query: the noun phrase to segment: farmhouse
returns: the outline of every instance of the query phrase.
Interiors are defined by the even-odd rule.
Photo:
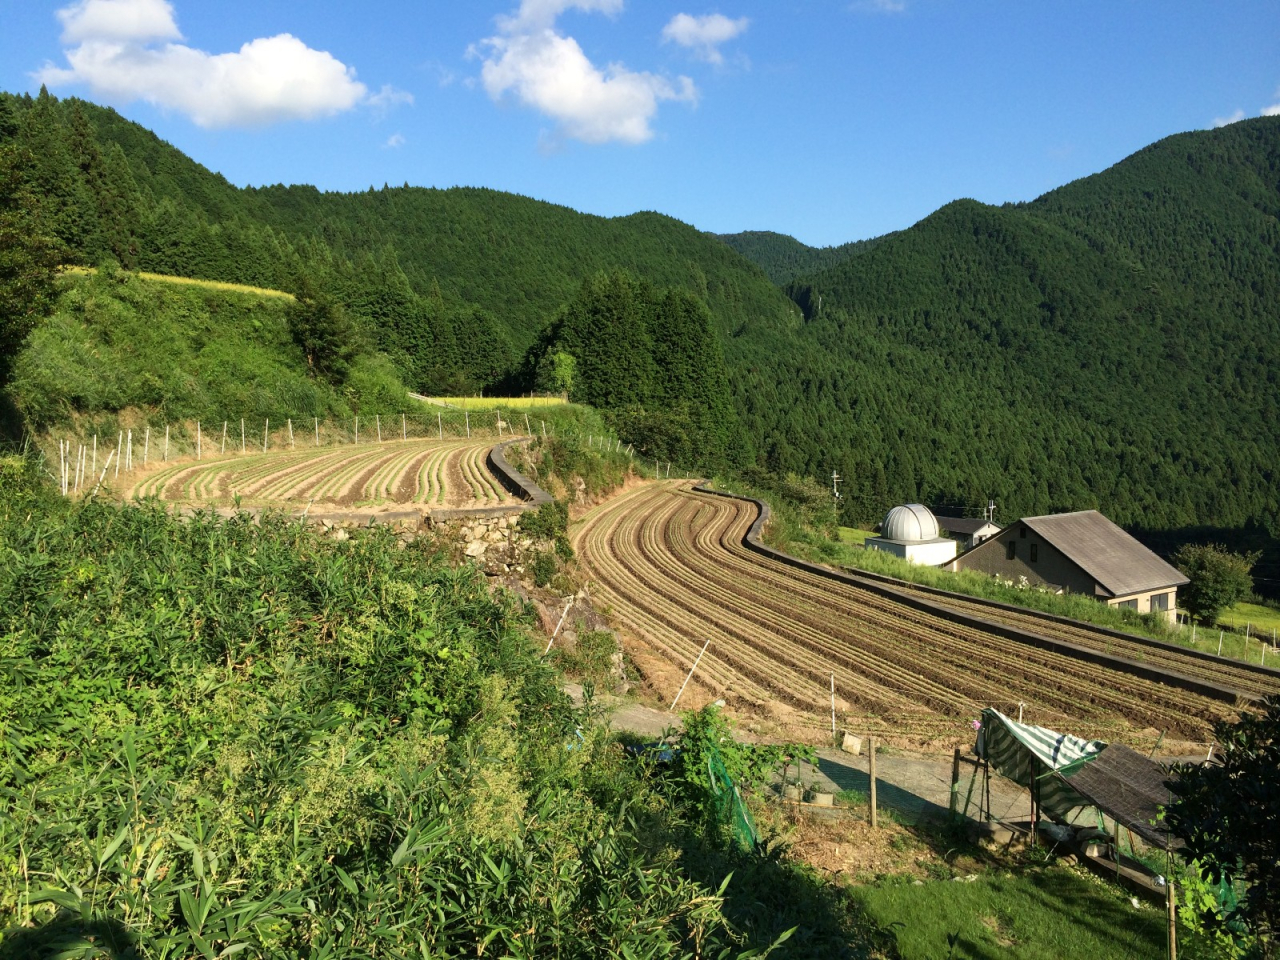
[[[1001,528],[986,518],[963,518],[938,515],[937,520],[942,534],[956,540],[961,550],[970,550],[999,532]]]
[[[883,520],[880,536],[865,539],[864,545],[865,549],[880,550],[906,559],[911,563],[937,566],[955,558],[957,549],[956,541],[941,537],[938,521],[929,509],[920,504],[909,504],[892,508]]]
[[[1175,616],[1177,588],[1189,582],[1187,578],[1096,510],[1020,519],[948,565],[949,570],[976,570],[1014,580],[1023,577],[1033,585],[1089,595],[1111,606],[1131,608],[1140,612],[1163,613],[1171,622]]]

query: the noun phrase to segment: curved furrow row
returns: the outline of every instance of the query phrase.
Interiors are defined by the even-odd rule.
[[[1006,690],[1021,679],[1026,688],[1038,689],[1045,703],[1078,715],[1084,703],[1103,715],[1118,713],[1134,716],[1154,710],[1170,722],[1181,723],[1185,712],[1202,710],[1206,699],[1194,693],[1108,670],[1109,682],[1106,688],[1077,676],[1081,665],[1066,655],[1039,649],[956,624],[855,587],[834,584],[824,579],[762,558],[741,548],[741,531],[735,530],[732,537],[723,537],[719,545],[734,557],[736,568],[770,581],[775,589],[785,590],[799,605],[809,598],[813,609],[829,616],[843,612],[883,628],[886,639],[893,631],[908,641],[913,658],[935,665],[950,663],[955,681],[975,673],[975,667],[965,648],[979,640],[985,649],[980,672],[988,679],[993,667],[998,668],[1000,687]]]
[[[627,626],[647,636],[655,619],[669,631],[714,639],[700,670],[719,683],[739,679],[806,710],[827,703],[829,675],[835,672],[841,696],[874,715],[936,714],[940,721],[973,713],[981,703],[1007,701],[1014,696],[1036,696],[1041,712],[1091,720],[1095,728],[1122,719],[1138,726],[1161,725],[1181,735],[1204,735],[1209,720],[1231,715],[1226,706],[1182,690],[1079,662],[1062,654],[1030,647],[899,604],[874,592],[836,583],[750,553],[740,543],[755,516],[752,505],[662,485],[638,488],[593,511],[574,532],[582,560]],[[699,643],[672,642],[673,651],[690,663]]]

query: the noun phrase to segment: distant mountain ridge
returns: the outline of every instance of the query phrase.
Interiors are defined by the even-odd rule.
[[[759,266],[774,283],[783,286],[804,275],[832,268],[850,257],[873,248],[890,234],[880,237],[850,242],[836,246],[820,248],[811,247],[787,235],[768,231],[747,231],[734,234],[715,235],[744,257]]]

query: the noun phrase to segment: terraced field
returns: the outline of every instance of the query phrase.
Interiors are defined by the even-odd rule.
[[[489,471],[486,460],[493,441],[429,439],[228,456],[169,465],[119,480],[126,498],[153,496],[176,504],[229,504],[238,499],[243,506],[291,506],[311,503],[359,508],[398,504],[436,507],[495,506],[516,502]]]
[[[843,724],[858,729],[890,732],[919,742],[972,735],[968,724],[987,704],[1014,711],[1025,701],[1027,721],[1109,739],[1154,740],[1158,730],[1183,743],[1209,742],[1211,721],[1235,716],[1231,704],[1006,639],[908,607],[873,591],[845,585],[757,556],[741,544],[757,513],[753,504],[694,492],[687,482],[644,485],[593,510],[574,528],[573,539],[596,596],[623,622],[636,661],[660,693],[673,697],[706,639],[711,642],[681,703],[693,706],[719,697],[741,711],[778,715],[796,724],[829,729],[832,673]],[[1209,679],[1202,663],[1177,663],[1178,672]],[[1218,683],[1231,678],[1212,673]]]

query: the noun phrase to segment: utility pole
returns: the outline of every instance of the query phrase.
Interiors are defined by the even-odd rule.
[[[838,488],[839,484],[845,481],[833,470],[831,477],[833,485],[833,509],[837,522],[839,518],[839,503],[842,498]]]

